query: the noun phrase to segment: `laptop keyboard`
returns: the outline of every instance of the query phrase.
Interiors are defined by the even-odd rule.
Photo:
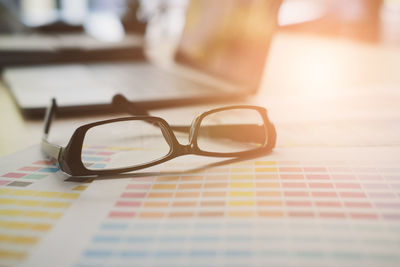
[[[113,96],[118,93],[124,94],[129,99],[135,101],[147,101],[180,98],[205,96],[215,92],[213,88],[173,74],[168,73],[148,63],[135,62],[135,64],[130,63],[102,64],[77,64],[55,65],[20,68],[9,68],[4,73],[4,79],[17,99],[18,105],[24,109],[37,108],[45,108],[52,97],[56,98],[60,106],[80,106],[110,103]]]
[[[149,64],[144,62],[145,63],[125,64],[112,65],[108,64],[87,66],[93,77],[96,77],[103,87],[108,87],[117,93],[121,93],[129,96],[133,96],[138,99],[147,98],[161,98],[179,96],[189,96],[203,94],[211,90],[203,85],[190,80],[175,76]]]

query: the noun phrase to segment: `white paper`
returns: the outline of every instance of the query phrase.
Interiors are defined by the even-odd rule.
[[[123,179],[95,180],[66,213],[53,231],[46,236],[26,262],[26,266],[267,266],[397,266],[400,259],[400,150],[396,148],[291,148],[287,149],[276,149],[272,154],[262,158],[220,166],[193,173],[168,174],[169,171],[180,171],[189,167],[202,165],[202,159],[195,156],[178,158],[161,166],[161,174],[140,178],[139,174],[125,175]]]
[[[39,146],[34,146],[25,150],[1,159],[0,164],[0,265],[5,266],[13,266],[23,262],[29,257],[31,253],[43,239],[47,235],[52,232],[57,224],[62,218],[65,212],[79,197],[82,191],[86,189],[88,183],[65,181],[67,177],[59,171],[56,165],[41,155]]]

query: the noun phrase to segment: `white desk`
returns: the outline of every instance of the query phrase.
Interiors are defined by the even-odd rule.
[[[260,93],[250,101],[267,106],[272,120],[278,126],[278,146],[334,145],[391,145],[400,143],[400,129],[395,125],[400,125],[400,88],[400,47],[360,43],[348,40],[323,38],[298,34],[278,33],[273,41],[265,74],[265,78]],[[25,120],[20,114],[4,84],[0,84],[0,156],[8,154],[39,142],[42,130],[42,120]],[[57,120],[62,129],[71,129],[80,123],[76,118]],[[171,110],[164,113],[172,120],[178,112]],[[372,134],[360,140],[360,134],[368,130]],[[93,121],[102,117],[83,118],[83,121]],[[54,127],[54,135],[58,131]],[[202,108],[193,108],[200,111]]]

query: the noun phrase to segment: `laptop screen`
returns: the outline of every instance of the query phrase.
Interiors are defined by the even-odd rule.
[[[258,89],[262,75],[272,34],[275,28],[280,0],[191,0],[188,6],[185,27],[176,54],[176,61],[191,66],[245,88]]]

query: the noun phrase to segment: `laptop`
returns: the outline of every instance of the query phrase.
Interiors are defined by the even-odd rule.
[[[155,54],[146,60],[127,62],[81,63],[77,64],[45,65],[6,68],[3,72],[3,79],[14,97],[15,101],[25,116],[42,116],[51,98],[56,97],[60,113],[77,113],[81,114],[111,110],[111,98],[117,94],[123,94],[139,108],[152,109],[183,105],[242,99],[257,92],[260,86],[270,42],[277,23],[277,15],[281,0],[223,0],[219,1],[209,0],[192,0],[188,3],[185,23],[181,37],[170,57],[158,58]]]

